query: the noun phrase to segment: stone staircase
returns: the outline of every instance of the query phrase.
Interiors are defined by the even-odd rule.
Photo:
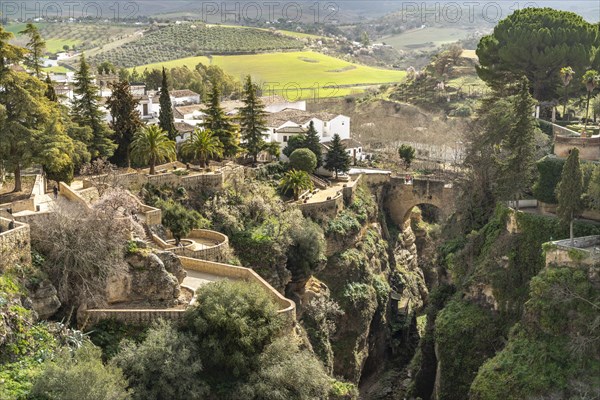
[[[310,174],[310,178],[316,188],[322,189],[326,189],[331,186],[330,182],[313,174]]]

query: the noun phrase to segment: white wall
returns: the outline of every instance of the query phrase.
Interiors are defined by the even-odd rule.
[[[342,115],[339,115],[327,122],[327,125],[324,129],[324,135],[330,140],[336,132],[342,139],[350,139],[350,118]]]
[[[172,103],[174,106],[188,104],[199,104],[200,102],[200,96],[198,95],[192,95],[194,96],[175,97],[171,96]]]

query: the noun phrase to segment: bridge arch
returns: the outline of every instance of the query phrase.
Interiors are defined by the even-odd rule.
[[[384,200],[384,204],[389,216],[397,226],[403,226],[409,218],[411,210],[416,206],[423,204],[435,206],[439,210],[441,219],[448,216],[454,211],[456,190],[452,186],[443,181],[425,178],[416,178],[407,183],[404,178],[396,177],[390,178],[390,184]]]

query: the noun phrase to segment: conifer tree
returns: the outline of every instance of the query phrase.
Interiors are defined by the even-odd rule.
[[[82,53],[79,70],[76,72],[75,79],[74,98],[72,102],[71,114],[73,121],[82,127],[90,127],[92,131],[92,139],[86,144],[93,158],[111,157],[117,145],[112,141],[110,137],[113,133],[104,121],[103,113],[99,107],[98,87],[94,84],[89,65]]]
[[[54,88],[53,83],[49,75],[50,74],[47,74],[45,82],[47,86],[47,88],[45,94],[46,98],[47,98],[52,102],[57,103],[58,101],[58,97]]]
[[[177,133],[174,122],[173,106],[172,105],[168,87],[168,80],[166,71],[163,66],[162,73],[162,82],[160,90],[160,96],[159,101],[160,105],[159,120],[159,126],[162,130],[166,132],[170,140],[175,140]],[[133,74],[132,77],[133,80]]]
[[[338,134],[334,134],[329,151],[327,153],[324,166],[327,170],[335,172],[335,177],[337,178],[339,172],[346,172],[350,170],[351,159],[345,148],[341,142],[341,138]]]
[[[314,126],[314,122],[310,121],[308,129],[306,134],[304,138],[304,147],[310,149],[315,155],[317,159],[317,168],[323,165],[323,161],[322,150],[319,136]]]
[[[528,80],[524,76],[519,83],[519,90],[512,103],[514,118],[501,143],[501,152],[498,157],[499,167],[499,188],[502,196],[515,200],[517,210],[523,194],[532,182],[535,169],[535,135],[538,128],[533,113],[534,102],[529,92]]]
[[[556,189],[556,194],[558,202],[557,214],[563,224],[569,224],[570,232],[571,245],[574,246],[574,237],[573,226],[574,220],[583,209],[582,195],[583,193],[583,174],[580,166],[579,151],[577,148],[573,148],[570,153],[563,167],[560,181]]]
[[[248,75],[244,86],[243,97],[244,106],[240,110],[240,116],[241,136],[243,140],[242,146],[252,158],[254,166],[256,163],[258,154],[267,147],[263,136],[266,130],[266,114],[263,104],[258,96],[258,89],[256,85],[252,83],[250,75]]]
[[[21,47],[10,44],[9,41],[15,36],[10,32],[6,31],[3,26],[0,25],[0,78],[7,72],[10,65],[16,63],[21,62],[26,53],[26,49]]]
[[[33,23],[28,23],[23,31],[19,32],[21,34],[29,35],[29,41],[27,44],[27,48],[29,52],[25,57],[24,63],[30,70],[34,71],[37,78],[41,80],[41,71],[43,67],[42,57],[46,47],[46,43],[41,36],[37,27]]]
[[[107,101],[107,105],[110,111],[112,119],[110,126],[115,133],[115,140],[118,146],[111,160],[114,164],[121,166],[130,166],[129,147],[135,135],[144,125],[137,107],[139,102],[131,93],[130,86],[127,81],[122,80],[112,85],[112,93]]]
[[[210,92],[208,96],[208,106],[205,112],[206,116],[202,125],[204,128],[209,130],[218,138],[221,143],[223,148],[222,155],[225,157],[231,157],[236,155],[239,150],[238,127],[233,123],[231,118],[227,116],[224,110],[220,105],[220,91],[217,84],[213,84]]]

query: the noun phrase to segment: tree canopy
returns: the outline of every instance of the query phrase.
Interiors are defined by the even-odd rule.
[[[112,120],[110,124],[111,129],[115,132],[115,140],[118,146],[111,160],[117,165],[124,167],[130,165],[130,146],[134,136],[144,125],[137,107],[139,102],[131,93],[130,86],[127,81],[120,80],[112,85],[112,91],[111,95],[107,100],[107,106],[110,112]]]
[[[350,155],[346,151],[345,146],[341,143],[341,139],[339,135],[335,134],[331,142],[330,148],[327,154],[324,166],[327,170],[335,172],[335,176],[337,177],[339,172],[345,172],[349,171],[350,167],[351,161]]]
[[[492,34],[483,37],[478,45],[477,52],[480,64],[478,71],[479,77],[498,90],[525,75],[531,83],[533,90],[533,95],[536,100],[549,100],[556,97],[556,91],[560,83],[559,73],[562,67],[573,66],[577,75],[581,76],[589,64],[597,38],[597,29],[575,13],[545,8],[524,8],[516,11],[498,23]]]
[[[240,113],[239,117],[241,129],[241,134],[243,141],[242,146],[252,158],[254,164],[256,164],[258,154],[265,149],[266,143],[263,137],[266,129],[266,113],[264,109],[264,105],[258,96],[258,87],[252,83],[251,77],[248,75],[244,86],[243,97],[244,106],[240,109]]]
[[[570,225],[570,237],[572,242],[574,237],[573,230],[573,221],[583,209],[583,203],[581,197],[583,193],[583,177],[579,157],[579,150],[573,147],[563,167],[560,181],[557,186],[556,193],[558,201],[557,214],[563,223]]]

